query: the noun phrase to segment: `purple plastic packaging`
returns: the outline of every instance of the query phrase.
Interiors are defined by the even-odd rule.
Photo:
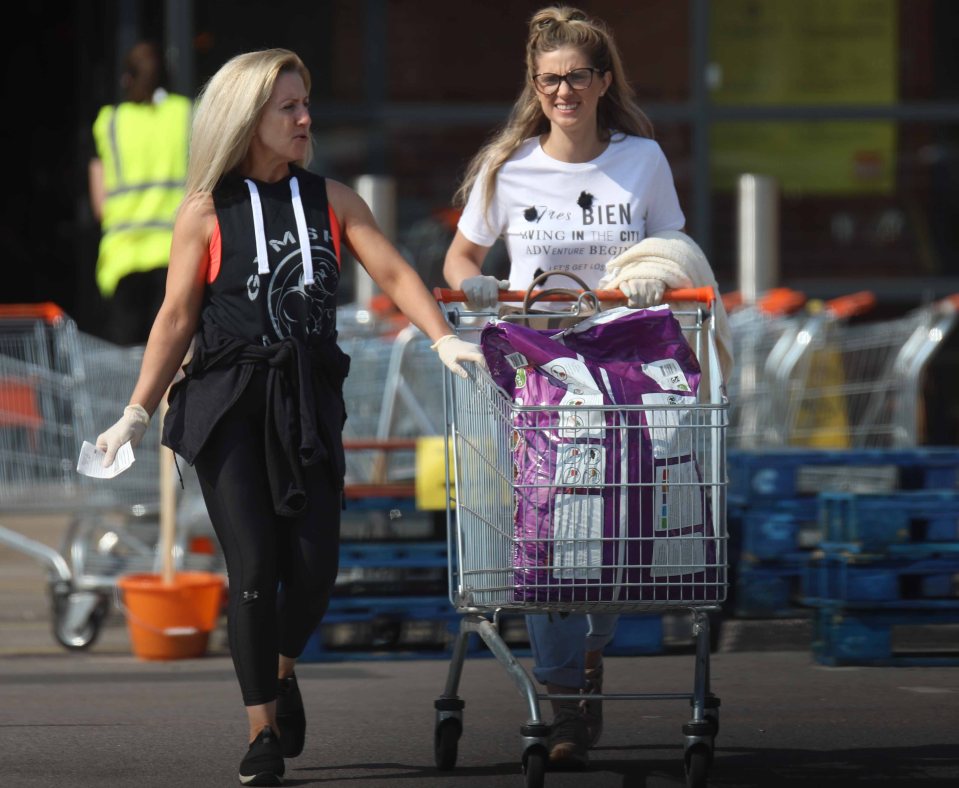
[[[692,453],[696,430],[690,416],[701,376],[699,364],[669,308],[610,310],[563,331],[534,329],[502,320],[486,325],[480,339],[492,378],[513,399],[511,447],[515,512],[514,574],[516,602],[712,601],[720,598],[708,504],[699,467]],[[669,411],[619,410],[613,405],[666,404]]]

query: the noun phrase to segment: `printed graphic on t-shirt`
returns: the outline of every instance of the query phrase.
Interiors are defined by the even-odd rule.
[[[548,258],[548,263],[544,270],[575,273],[580,276],[593,270],[601,276],[605,271],[605,262],[620,254],[643,239],[646,216],[641,216],[640,229],[633,225],[637,209],[632,201],[599,204],[591,193],[583,191],[569,199],[568,208],[545,205],[532,205],[521,209],[522,220],[510,224],[514,232],[523,243],[523,254],[533,258]]]

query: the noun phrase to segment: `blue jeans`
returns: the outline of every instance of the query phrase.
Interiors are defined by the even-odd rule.
[[[618,618],[617,614],[573,614],[563,615],[555,613],[527,615],[526,620],[534,661],[533,674],[538,681],[581,690],[585,686],[584,672],[585,652],[601,650],[613,639]]]

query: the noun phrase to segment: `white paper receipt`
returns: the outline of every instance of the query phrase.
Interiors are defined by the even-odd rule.
[[[77,465],[77,472],[83,475],[96,478],[113,478],[127,469],[134,463],[135,459],[132,448],[129,442],[122,445],[118,451],[113,464],[107,467],[103,467],[102,463],[106,453],[85,440],[82,445]]]

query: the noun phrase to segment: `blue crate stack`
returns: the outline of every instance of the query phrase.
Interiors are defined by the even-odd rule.
[[[340,568],[329,609],[320,625],[309,641],[300,660],[306,662],[419,658],[448,658],[459,621],[448,599],[447,545],[442,530],[444,515],[416,510],[414,498],[370,498],[350,501],[343,517]]]
[[[732,609],[738,617],[778,617],[806,615],[813,617],[813,655],[821,664],[958,664],[959,653],[927,652],[897,648],[895,634],[910,627],[959,623],[959,449],[920,447],[912,449],[862,450],[816,450],[794,449],[731,452],[729,457]]]
[[[896,632],[906,627],[959,624],[959,490],[933,489],[876,493],[822,494],[819,511],[825,540],[807,568],[803,583],[804,600],[817,612],[813,653],[818,662],[830,665],[959,665],[959,642],[954,641],[948,649],[919,651],[908,643],[896,644]]]
[[[300,661],[306,662],[427,658],[449,659],[461,617],[449,602],[447,542],[435,517],[445,518],[445,513],[418,512],[412,499],[371,499],[351,502],[344,517],[339,574],[330,607],[320,626],[310,639]],[[694,647],[690,616],[684,611],[671,611],[661,614],[623,614],[606,653],[612,656],[638,656],[690,650]],[[499,617],[500,633],[516,657],[531,657],[524,615],[506,612]],[[471,656],[492,656],[476,634],[470,636],[468,652]],[[423,527],[424,518],[434,517],[432,529]]]

